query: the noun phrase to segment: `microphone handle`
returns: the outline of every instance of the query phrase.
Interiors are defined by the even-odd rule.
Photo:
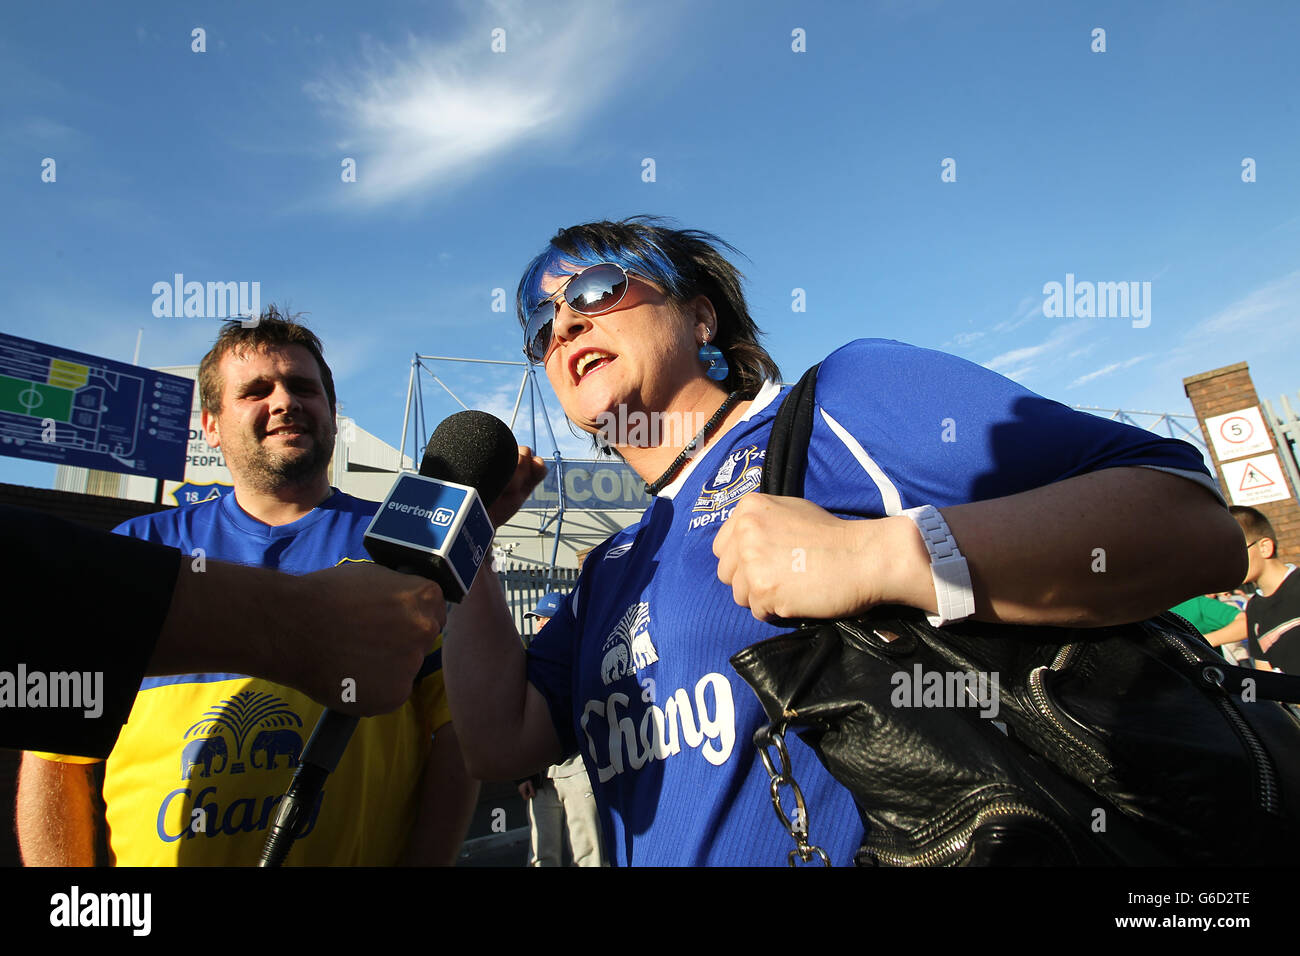
[[[289,787],[279,803],[258,863],[259,867],[277,867],[282,865],[307,819],[310,809],[318,800],[327,777],[335,769],[359,722],[358,717],[327,709],[322,712],[312,735],[302,753],[300,762]]]
[[[336,768],[359,723],[359,718],[326,708],[320,716],[313,732],[302,752],[299,763],[289,787],[278,805],[258,862],[258,867],[280,867],[285,860],[306,820],[311,808],[319,798],[326,779]],[[415,680],[417,681],[435,669],[440,661],[440,650],[427,656]],[[393,569],[401,573],[417,573],[410,566]]]

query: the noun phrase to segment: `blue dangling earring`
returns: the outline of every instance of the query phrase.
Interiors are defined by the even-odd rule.
[[[723,381],[729,374],[729,366],[722,352],[715,346],[706,341],[699,348],[698,357],[706,366],[706,376],[715,381]]]

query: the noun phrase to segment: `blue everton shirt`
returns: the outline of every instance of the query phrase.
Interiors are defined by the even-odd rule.
[[[335,490],[331,496],[298,520],[281,526],[268,526],[240,509],[233,493],[205,502],[131,519],[120,526],[115,532],[176,547],[191,560],[194,549],[202,549],[205,558],[252,566],[274,569],[293,574],[307,574],[347,561],[371,561],[362,543],[364,531],[379,504],[361,500]]]
[[[795,845],[773,812],[767,775],[751,737],[767,721],[755,697],[727,662],[732,653],[785,631],[754,619],[718,579],[712,539],[741,498],[758,488],[771,425],[782,396],[770,382],[754,400],[747,415],[661,493],[640,520],[590,553],[576,589],[528,650],[528,679],[545,697],[565,754],[582,753],[599,807],[608,851],[618,865],[782,865]],[[1179,475],[1219,494],[1192,445],[1070,409],[964,359],[887,340],[859,340],[828,356],[819,373],[805,496],[840,517],[882,517],[924,504],[941,507],[1006,496],[1107,467],[1149,467]],[[825,849],[835,865],[850,864],[864,829],[849,793],[826,773],[811,750],[793,735],[787,738],[793,770],[808,803],[808,841]]]

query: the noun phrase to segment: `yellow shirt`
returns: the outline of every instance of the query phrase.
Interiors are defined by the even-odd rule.
[[[110,849],[116,866],[256,865],[276,806],[289,784],[303,748],[323,708],[296,690],[259,679],[232,675],[189,675],[171,678],[151,678],[144,683],[106,767],[104,789]],[[450,721],[440,670],[422,680],[409,701],[392,714],[362,719],[336,770],[330,776],[286,862],[290,865],[391,865],[397,862],[418,814],[419,781],[429,755],[433,731]],[[89,764],[86,758],[41,754],[46,759]]]

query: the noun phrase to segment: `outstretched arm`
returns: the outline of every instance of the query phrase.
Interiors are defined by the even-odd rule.
[[[211,561],[200,573],[183,559],[169,613],[145,673],[153,675],[231,671],[258,676],[299,689],[327,707],[365,717],[393,710],[409,697],[413,679],[445,621],[445,605],[438,585],[418,576],[401,574],[367,562],[352,563],[301,576]],[[343,680],[351,678],[356,693],[343,696]]]
[[[0,572],[14,593],[59,609],[56,632],[13,630],[0,645],[0,661],[24,662],[30,670],[91,672],[102,674],[103,693],[93,720],[66,709],[0,711],[0,746],[107,757],[130,710],[142,675],[230,671],[264,677],[300,689],[325,705],[366,716],[394,709],[409,696],[412,679],[446,618],[441,592],[432,582],[367,564],[337,568],[298,578],[273,571],[183,558],[176,549],[78,526],[37,512],[0,506],[0,534],[21,543],[0,555]],[[341,698],[343,679],[355,680],[356,697]]]
[[[1207,641],[1213,646],[1217,647],[1246,640],[1248,636],[1246,615],[1241,611],[1235,619],[1223,627],[1210,632],[1204,635]]]

